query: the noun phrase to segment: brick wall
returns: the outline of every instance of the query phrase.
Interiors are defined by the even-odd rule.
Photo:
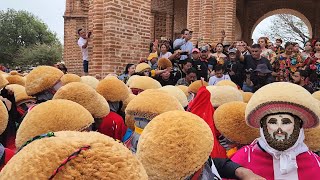
[[[161,37],[172,38],[173,33],[173,0],[152,0],[151,3],[151,9],[154,20],[152,25],[151,23],[151,26],[155,27],[151,29],[152,39],[153,40],[155,39],[153,38],[160,39]]]
[[[188,1],[184,0],[175,0],[174,3],[174,39],[176,39],[180,34],[182,29],[186,28],[187,26],[187,15]]]

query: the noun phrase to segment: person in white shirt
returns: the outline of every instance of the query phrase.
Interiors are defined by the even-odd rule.
[[[165,58],[169,59],[172,55],[172,53],[167,50],[169,50],[169,46],[167,44],[163,43],[162,45],[161,43],[160,49],[160,53],[159,60],[161,58]]]
[[[81,49],[82,54],[83,64],[84,75],[88,75],[88,60],[89,62],[88,53],[88,43],[90,38],[91,32],[87,33],[82,29],[79,29],[78,32],[78,34],[80,37],[78,41],[78,45]]]
[[[210,77],[209,81],[209,85],[214,85],[218,83],[219,81],[226,80],[231,80],[230,76],[228,74],[224,74],[224,69],[222,65],[218,65],[216,66],[215,67],[215,75],[211,77]]]

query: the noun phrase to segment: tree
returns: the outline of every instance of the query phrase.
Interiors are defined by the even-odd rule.
[[[50,31],[45,23],[30,13],[25,11],[16,11],[12,9],[8,9],[7,11],[0,11],[0,62],[5,64],[14,65],[14,62],[18,62],[14,59],[18,56],[19,49],[26,48],[34,46],[38,44],[57,45],[61,45],[55,34]]]
[[[31,66],[46,65],[54,65],[56,62],[61,61],[62,57],[62,50],[61,46],[57,45],[37,44],[35,45],[26,47],[22,47],[18,50],[18,54],[14,60],[13,63],[16,65],[22,66],[27,65]]]
[[[308,41],[309,41],[310,37],[308,29],[305,23],[299,18],[293,15],[289,14],[278,14],[274,16],[275,17],[271,20],[271,24],[268,29],[262,31],[261,33],[264,34],[272,40],[276,40],[274,39],[280,38],[285,42],[296,42],[300,44],[304,44]]]

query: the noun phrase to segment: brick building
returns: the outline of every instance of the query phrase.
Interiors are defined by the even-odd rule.
[[[320,33],[320,18],[319,14],[320,2],[316,0],[207,0],[66,0],[66,9],[64,17],[65,21],[64,54],[64,59],[70,71],[78,74],[82,74],[82,61],[80,50],[77,44],[77,29],[82,28],[92,32],[93,35],[89,44],[89,73],[92,75],[99,74],[103,77],[109,73],[121,73],[126,63],[135,63],[148,55],[149,43],[155,39],[159,39],[163,37],[170,39],[174,39],[179,35],[181,30],[186,27],[194,31],[192,42],[203,39],[201,43],[216,43],[221,37],[221,30],[226,30],[226,37],[225,41],[230,42],[234,40],[242,39],[250,42],[253,30],[263,19],[269,16],[280,13],[286,13],[295,15],[302,19],[307,25],[309,30],[313,37],[318,37]]]

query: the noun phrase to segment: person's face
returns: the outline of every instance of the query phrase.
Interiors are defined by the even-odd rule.
[[[165,45],[162,45],[160,49],[160,50],[162,53],[166,53],[167,51],[167,49]]]
[[[151,64],[155,64],[157,62],[157,58],[153,58],[150,60]]]
[[[83,30],[82,29],[79,33],[80,37],[85,38],[86,38],[86,32]]]
[[[192,58],[195,59],[199,59],[200,57],[200,53],[196,52],[193,52],[192,54]]]
[[[218,52],[222,52],[223,50],[223,46],[220,44],[219,43],[216,47],[216,51]]]
[[[196,80],[197,78],[196,74],[194,73],[190,73],[186,75],[186,81],[190,84]]]
[[[216,70],[215,75],[217,78],[222,78],[223,76],[223,70],[219,70],[221,71],[217,71]]]
[[[237,43],[236,48],[242,52],[245,52],[243,51],[247,50],[247,46],[245,42],[241,41]]]
[[[293,83],[297,84],[301,84],[300,83],[302,79],[301,78],[303,77],[301,77],[299,72],[296,72],[292,75]]]
[[[276,42],[276,46],[279,46],[277,47],[281,46],[282,43],[280,43],[282,42],[277,40]]]
[[[183,64],[183,69],[186,71],[190,69],[192,67],[192,63],[188,62],[184,65]]]
[[[189,40],[191,39],[192,35],[189,31],[185,31],[183,37],[184,39]]]
[[[300,50],[299,45],[300,44],[296,44],[293,49],[294,52],[299,52],[299,48]]]
[[[236,53],[229,53],[229,59],[233,61],[237,60],[236,59]]]
[[[201,51],[201,58],[206,59],[208,56],[208,51]]]
[[[310,42],[307,42],[305,45],[305,49],[304,47],[305,51],[312,51],[312,47]]]
[[[288,140],[292,134],[294,129],[294,119],[292,116],[285,114],[281,114],[279,115],[272,115],[267,118],[267,130],[271,137],[277,141],[281,141]]]
[[[150,69],[148,69],[143,72],[144,76],[150,76]]]
[[[315,46],[315,50],[318,51],[320,51],[320,42],[316,42]]]
[[[266,43],[265,39],[261,38],[258,40],[258,43],[261,47],[262,48],[266,47]]]
[[[268,49],[273,49],[273,44],[274,43],[270,42],[268,44]]]
[[[251,53],[253,58],[258,60],[259,58],[260,60],[260,56],[262,51],[260,48],[252,48],[252,52]]]
[[[170,78],[170,71],[166,71],[161,74],[161,75],[164,80],[166,80]]]
[[[286,52],[286,54],[292,54],[293,50],[293,45],[288,45],[290,46],[287,46],[285,50]]]
[[[128,74],[131,75],[135,72],[135,65],[131,65],[133,66],[130,66],[128,70]]]

